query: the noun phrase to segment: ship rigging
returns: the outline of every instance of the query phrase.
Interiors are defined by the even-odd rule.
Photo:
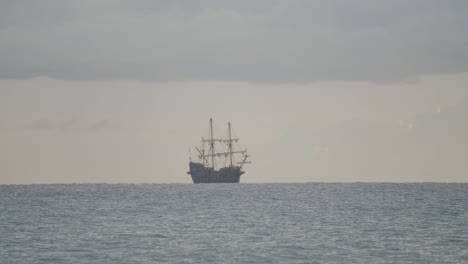
[[[214,137],[213,130],[213,122],[210,117],[209,130],[209,140],[202,137],[201,144],[201,148],[195,147],[198,153],[199,162],[192,162],[191,157],[189,165],[190,171],[188,172],[191,176],[194,183],[240,183],[240,176],[245,173],[242,169],[244,165],[250,163],[247,159],[251,156],[247,154],[247,150],[235,150],[235,145],[240,140],[237,138],[233,138],[231,124],[228,122],[228,134],[226,139],[218,139]],[[221,152],[216,152],[217,143],[221,143],[225,148],[225,150]],[[224,158],[224,166],[217,167],[217,158]],[[236,162],[236,155],[241,155],[241,161]],[[206,153],[206,145],[209,147]]]

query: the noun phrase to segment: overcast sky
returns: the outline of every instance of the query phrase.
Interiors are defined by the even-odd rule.
[[[206,134],[210,116],[215,119],[216,133],[223,135],[228,121],[232,121],[236,134],[252,155],[253,164],[247,166],[242,182],[384,181],[389,182],[468,182],[468,2],[463,0],[313,1],[227,1],[128,1],[0,0],[0,184],[21,183],[119,182],[132,183],[189,183],[188,166],[188,148],[199,143],[199,139]]]

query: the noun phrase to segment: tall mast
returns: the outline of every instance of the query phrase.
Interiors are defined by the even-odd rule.
[[[212,118],[210,118],[210,138],[211,150],[211,154],[212,164],[211,164],[214,171],[215,164],[214,163],[214,155],[215,151],[214,146],[213,131]]]
[[[229,121],[228,125],[228,129],[229,143],[229,149],[230,163],[230,167],[234,166],[233,165],[232,148],[232,144],[231,129],[231,125]]]
[[[202,163],[204,167],[205,165],[205,156],[204,158],[205,154],[205,142],[203,136],[202,139],[202,153],[201,153],[203,157],[202,158]]]

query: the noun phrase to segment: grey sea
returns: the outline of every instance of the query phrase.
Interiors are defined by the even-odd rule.
[[[113,185],[107,184],[33,185],[0,185],[0,263],[373,263],[468,263],[468,184],[382,184],[360,183],[343,184],[321,183],[300,184],[210,184],[206,185],[174,184]]]

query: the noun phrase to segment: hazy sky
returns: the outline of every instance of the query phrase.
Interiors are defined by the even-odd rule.
[[[200,137],[208,133],[208,119],[213,116],[217,135],[223,135],[228,121],[233,124],[236,134],[252,155],[253,164],[247,166],[242,182],[386,181],[391,182],[435,181],[440,182],[468,182],[468,1],[405,0],[241,1],[126,1],[0,0],[0,184],[21,183],[121,182],[130,183],[189,183],[188,166],[188,148],[199,143]]]

